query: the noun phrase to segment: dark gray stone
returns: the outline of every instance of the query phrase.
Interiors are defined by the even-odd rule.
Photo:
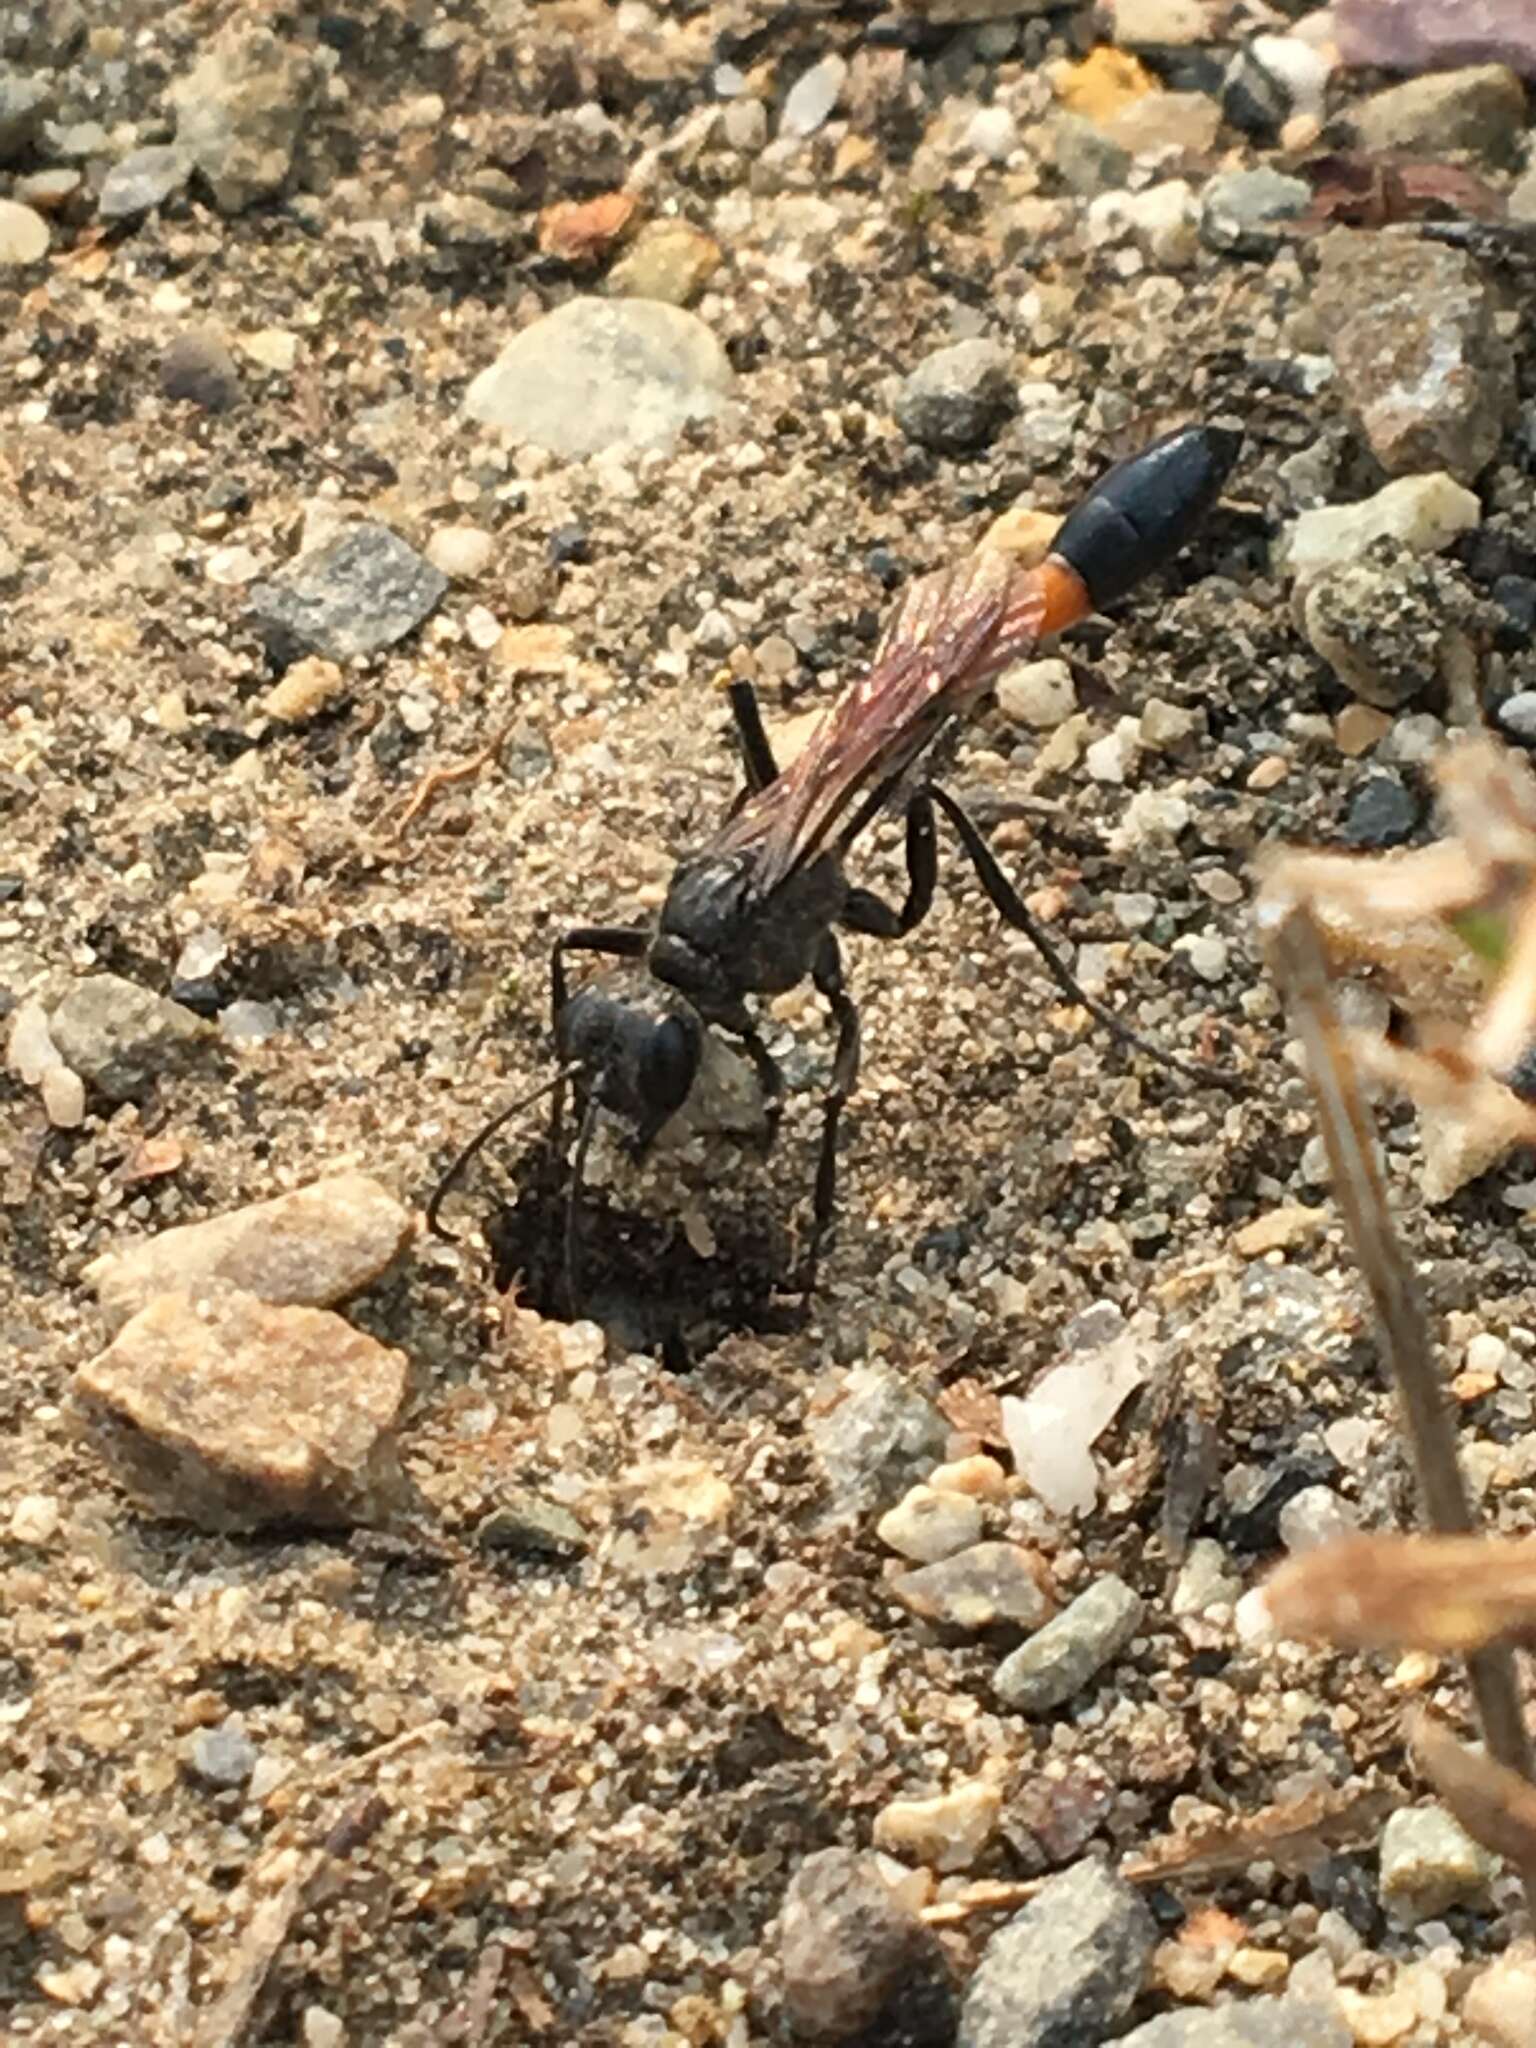
[[[211,1040],[211,1028],[187,1009],[114,974],[96,974],[78,981],[53,1012],[49,1027],[53,1042],[65,1064],[112,1101],[125,1101],[143,1093],[159,1076],[183,1063],[191,1050]]]
[[[1418,825],[1421,813],[1420,799],[1394,774],[1381,773],[1370,776],[1356,792],[1350,803],[1343,827],[1343,839],[1351,846],[1372,850],[1400,845],[1410,838]]]
[[[192,168],[186,153],[177,146],[157,145],[136,150],[116,164],[107,175],[98,203],[98,213],[104,222],[131,219],[148,213],[186,185]]]
[[[500,1504],[484,1517],[475,1530],[476,1541],[482,1549],[518,1554],[569,1557],[586,1552],[591,1542],[581,1523],[568,1510],[526,1489],[514,1488],[504,1490]]]
[[[222,413],[232,409],[241,401],[242,389],[238,368],[221,338],[210,330],[190,330],[174,337],[165,349],[160,366],[160,382],[165,395],[173,399],[188,401],[211,413]]]
[[[949,1428],[935,1407],[888,1368],[864,1365],[848,1372],[830,1395],[815,1401],[808,1422],[809,1433],[831,1490],[834,1512],[859,1515],[891,1504],[944,1458]]]
[[[967,452],[984,446],[1011,412],[1017,399],[1009,352],[999,344],[981,338],[954,343],[929,355],[904,381],[895,407],[898,423],[909,439],[938,452]]]
[[[1098,2048],[1129,2011],[1144,1982],[1156,1940],[1155,1922],[1137,1891],[1099,1864],[1086,1859],[1051,1880],[1034,1900],[992,1937],[965,1995],[956,2048]]]
[[[252,587],[250,609],[276,659],[288,661],[311,652],[339,662],[375,652],[399,642],[431,614],[448,589],[448,579],[391,530],[373,523],[359,523],[270,581]]]
[[[52,88],[45,79],[7,68],[0,68],[0,164],[9,164],[21,155],[36,138],[52,104]]]
[[[809,1856],[800,1866],[789,1887],[781,1914],[779,1948],[785,2010],[798,2037],[810,2041],[840,2044],[840,2048],[948,2048],[954,2039],[957,1999],[948,1961],[938,1936],[895,1898],[870,1855],[835,1847]]]

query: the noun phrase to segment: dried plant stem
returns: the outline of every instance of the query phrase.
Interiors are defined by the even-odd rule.
[[[1376,1313],[1381,1351],[1393,1381],[1404,1429],[1412,1447],[1424,1516],[1431,1529],[1444,1534],[1471,1533],[1475,1517],[1458,1458],[1456,1434],[1417,1285],[1394,1228],[1377,1164],[1375,1134],[1331,1000],[1326,957],[1316,922],[1305,903],[1272,899],[1264,920],[1265,941],[1295,1029],[1302,1041],[1337,1201]],[[1531,1745],[1523,1715],[1516,1653],[1495,1645],[1468,1656],[1468,1668],[1483,1734],[1494,1757],[1529,1781],[1533,1775]],[[1521,1865],[1529,1913],[1536,1922],[1536,1861]]]

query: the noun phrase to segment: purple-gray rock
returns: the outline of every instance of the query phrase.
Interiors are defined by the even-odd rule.
[[[234,1717],[217,1727],[199,1731],[191,1743],[188,1761],[192,1774],[212,1789],[232,1789],[244,1785],[250,1777],[258,1760],[258,1751]]]
[[[388,527],[364,521],[349,528],[325,546],[301,558],[270,581],[253,586],[249,597],[253,616],[275,658],[288,662],[309,653],[340,662],[375,652],[401,640],[428,618],[448,589],[448,579]]]
[[[1478,266],[1465,252],[1424,241],[1335,229],[1318,243],[1318,276],[1311,301],[1349,403],[1382,467],[1393,476],[1444,470],[1465,484],[1487,467],[1514,412],[1516,393],[1510,350],[1495,329],[1495,303]]]
[[[796,2034],[802,2039],[850,2048],[947,2048],[954,2038],[956,1997],[948,1960],[937,1936],[895,1897],[872,1857],[849,1849],[831,1848],[806,1857],[790,1883],[780,1918],[779,1951],[785,2009]]]
[[[1341,55],[1346,64],[1376,66],[1413,74],[1459,65],[1499,62],[1536,79],[1536,16],[1527,0],[1380,0],[1336,0],[1332,11]]]
[[[1095,1861],[1084,1860],[1049,1881],[1031,1903],[992,1936],[965,1994],[955,2048],[1091,2048],[1111,2037],[1142,1988],[1156,1941],[1156,1927],[1149,1910],[1134,1889]]]

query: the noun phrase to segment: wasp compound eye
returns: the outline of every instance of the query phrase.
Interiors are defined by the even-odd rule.
[[[643,1095],[658,1112],[664,1109],[669,1116],[680,1109],[688,1097],[698,1070],[701,1049],[699,1028],[692,1020],[674,1016],[664,1020],[652,1034],[643,1059]]]

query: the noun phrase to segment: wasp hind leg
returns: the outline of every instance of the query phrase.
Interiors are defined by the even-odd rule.
[[[811,973],[814,985],[829,1005],[837,1033],[831,1081],[823,1100],[823,1122],[814,1190],[812,1228],[799,1286],[808,1299],[815,1292],[821,1254],[835,1214],[839,1127],[842,1113],[857,1084],[861,1046],[861,1025],[858,1007],[844,986],[840,951],[834,936],[828,932],[821,945]]]

